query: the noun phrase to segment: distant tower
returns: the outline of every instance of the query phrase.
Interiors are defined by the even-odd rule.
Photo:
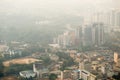
[[[105,39],[104,34],[105,36],[104,31],[104,24],[100,23],[94,23],[93,26],[93,31],[92,29],[93,34],[92,35],[93,39],[93,43],[98,46],[102,45],[103,43],[104,45],[104,39],[105,41],[104,37]]]
[[[86,25],[86,27],[84,29],[84,45],[88,45],[86,46],[92,45],[92,30],[91,25]]]
[[[119,10],[116,14],[116,26],[119,27],[120,27],[120,12]]]
[[[118,61],[118,53],[116,52],[114,52],[114,62],[117,63]]]
[[[75,33],[77,41],[77,45],[80,45],[81,47],[83,40],[83,32],[82,28],[83,30],[82,26],[80,26],[76,28]]]

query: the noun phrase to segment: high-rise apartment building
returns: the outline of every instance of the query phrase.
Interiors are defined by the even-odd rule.
[[[99,46],[103,44],[104,44],[104,39],[105,41],[104,37],[105,39],[104,35],[105,37],[104,32],[104,24],[100,23],[94,23],[92,26],[92,38],[94,45]]]
[[[84,27],[84,40],[83,41],[84,45],[93,45],[93,39],[92,41],[93,37],[92,39],[93,35],[92,37],[92,31],[93,33],[91,25],[87,25],[85,29]]]
[[[82,45],[83,41],[83,30],[82,26],[80,26],[75,29],[76,43],[75,41],[76,45]]]
[[[104,37],[105,39],[104,35],[105,37],[104,32],[104,25],[101,23],[94,23],[91,25],[87,25],[84,29],[84,35],[83,33],[84,37],[84,41],[83,39],[84,45],[94,45],[99,46],[103,44],[104,44],[105,40]]]

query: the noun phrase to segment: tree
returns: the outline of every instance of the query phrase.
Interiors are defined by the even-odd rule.
[[[21,71],[28,70],[32,70],[32,64],[11,64],[10,66],[5,68],[5,73],[6,75],[17,74]]]
[[[56,54],[59,58],[59,59],[63,61],[62,67],[59,69],[62,71],[66,69],[66,67],[71,66],[75,64],[74,59],[69,56],[69,54],[62,52],[57,52]]]
[[[56,80],[57,76],[56,74],[50,74],[49,76],[49,80]]]
[[[0,61],[0,77],[3,77],[4,75],[4,67],[2,61]]]
[[[45,56],[40,57],[40,60],[43,60],[43,63],[46,65],[52,64],[50,63],[52,62],[49,56],[47,55]]]
[[[118,75],[114,75],[111,77],[117,80],[120,80],[120,73],[119,71]]]

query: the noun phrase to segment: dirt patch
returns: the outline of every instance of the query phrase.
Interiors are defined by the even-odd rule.
[[[9,77],[4,77],[0,79],[1,80],[20,80],[18,78],[11,76],[7,76]]]
[[[28,64],[33,63],[37,61],[41,61],[40,60],[32,58],[22,58],[18,59],[15,59],[3,62],[3,64],[5,67],[9,67],[11,63],[12,64]]]

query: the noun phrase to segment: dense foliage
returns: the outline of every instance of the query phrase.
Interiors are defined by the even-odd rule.
[[[0,61],[0,77],[3,77],[4,75],[4,67],[2,63],[2,61]]]
[[[28,70],[32,70],[32,64],[27,64],[29,65],[25,64],[11,64],[10,66],[5,68],[5,73],[4,71],[5,75],[9,75],[14,74],[18,75],[20,71]]]
[[[50,74],[49,76],[49,80],[56,80],[57,76],[56,74]]]
[[[70,57],[68,53],[61,52],[57,52],[56,55],[59,56],[60,60],[64,62],[63,63],[61,69],[62,71],[66,69],[66,67],[68,67],[74,65],[75,63],[73,59],[73,58]]]

